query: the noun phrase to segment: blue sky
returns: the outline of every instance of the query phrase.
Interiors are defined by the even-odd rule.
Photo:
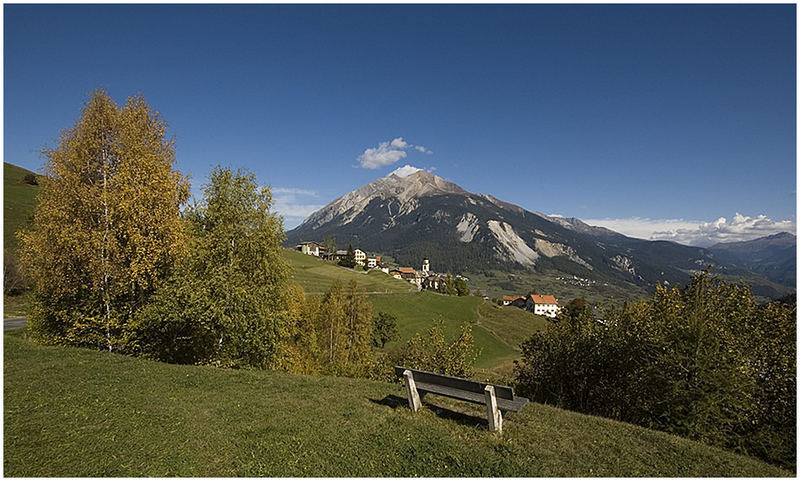
[[[73,124],[90,90],[102,86],[119,102],[139,91],[165,117],[177,141],[178,168],[200,186],[214,164],[248,168],[273,188],[288,229],[298,224],[310,211],[405,164],[428,169],[470,191],[485,193],[539,212],[574,216],[642,237],[660,236],[690,243],[702,243],[701,234],[729,233],[731,238],[796,228],[796,63],[795,5],[640,6],[544,5],[481,6],[389,5],[252,5],[238,6],[190,5],[4,5],[4,160],[35,170],[44,164],[38,150],[53,143],[60,130]],[[377,166],[367,158],[396,161]],[[408,145],[393,149],[395,138]]]

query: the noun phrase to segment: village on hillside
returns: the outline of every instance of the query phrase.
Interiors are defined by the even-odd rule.
[[[372,269],[379,270],[398,279],[404,280],[415,286],[419,290],[439,291],[446,281],[448,274],[432,272],[429,258],[422,259],[421,269],[417,270],[412,267],[399,266],[391,268],[381,263],[381,256],[369,255],[363,250],[359,248],[353,248],[354,263],[366,269]],[[541,316],[555,318],[562,308],[561,303],[552,295],[540,295],[531,293],[525,296],[515,295],[503,295],[499,301],[505,306],[511,305]],[[313,241],[305,241],[295,246],[296,250],[304,254],[315,256],[327,260],[338,262],[348,257],[348,250],[338,249],[334,252],[327,252],[325,246]],[[470,279],[457,274],[451,277],[465,282]],[[482,296],[488,301],[489,296]]]

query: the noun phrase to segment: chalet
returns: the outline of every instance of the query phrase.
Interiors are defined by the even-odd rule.
[[[360,265],[365,265],[366,259],[366,253],[360,249],[356,248],[355,250],[354,248],[355,259],[356,263]]]
[[[423,279],[424,279],[421,272],[415,271],[415,269],[411,267],[399,267],[389,272],[390,274],[397,278],[405,280],[417,286],[418,289],[421,288]]]
[[[366,259],[366,263],[367,267],[371,268],[375,268],[379,265],[381,261],[381,257],[379,256],[367,256]]]
[[[310,242],[303,242],[296,246],[296,250],[308,255],[313,255],[319,257],[324,253],[325,247],[315,242],[308,241]]]
[[[525,308],[526,300],[525,296],[507,296],[503,295],[502,298],[502,302],[504,306],[513,305],[517,307]]]
[[[540,295],[530,294],[526,300],[525,309],[538,315],[541,315],[553,318],[557,315],[559,311],[558,302],[553,295]]]
[[[356,248],[354,250],[354,256],[356,264],[365,265],[366,257],[366,253],[360,249]],[[340,250],[342,249],[336,251],[334,258],[334,260],[341,260],[347,257],[347,250]]]
[[[445,282],[445,278],[439,275],[429,275],[422,280],[422,288],[429,290],[438,290]]]

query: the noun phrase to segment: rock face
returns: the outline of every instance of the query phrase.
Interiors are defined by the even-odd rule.
[[[578,219],[550,216],[530,211],[488,195],[472,193],[431,173],[406,167],[340,197],[310,216],[296,228],[287,233],[287,246],[304,241],[321,241],[331,235],[340,248],[351,244],[365,250],[392,256],[398,264],[418,267],[424,257],[434,260],[437,271],[472,272],[494,269],[512,270],[519,269],[577,277],[619,284],[630,283],[652,287],[656,282],[687,283],[692,272],[713,263],[716,273],[735,273],[739,271],[722,264],[710,250],[661,241],[634,239],[601,227],[589,226]]]
[[[395,216],[408,214],[418,207],[417,199],[428,196],[448,194],[468,194],[462,188],[437,176],[421,170],[405,176],[400,174],[398,169],[386,177],[380,178],[335,200],[323,208],[310,215],[298,228],[307,228],[316,229],[330,222],[336,222],[341,225],[349,223],[375,199],[392,199],[397,202],[387,203],[387,213],[390,218]]]

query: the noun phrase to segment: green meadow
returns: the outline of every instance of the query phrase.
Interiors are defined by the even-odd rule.
[[[24,175],[33,173],[26,169],[4,162],[4,248],[15,252],[17,244],[16,232],[27,225],[30,221],[30,216],[36,204],[36,197],[40,189],[39,185],[31,185],[24,182]]]
[[[503,435],[489,432],[483,407],[430,395],[426,397],[423,410],[413,414],[407,407],[401,385],[345,378],[303,376],[271,371],[240,370],[167,364],[87,349],[43,346],[29,341],[22,329],[4,335],[4,475],[8,477],[261,476],[463,477],[618,476],[791,476],[788,472],[762,462],[660,432],[533,403],[505,417]]]

